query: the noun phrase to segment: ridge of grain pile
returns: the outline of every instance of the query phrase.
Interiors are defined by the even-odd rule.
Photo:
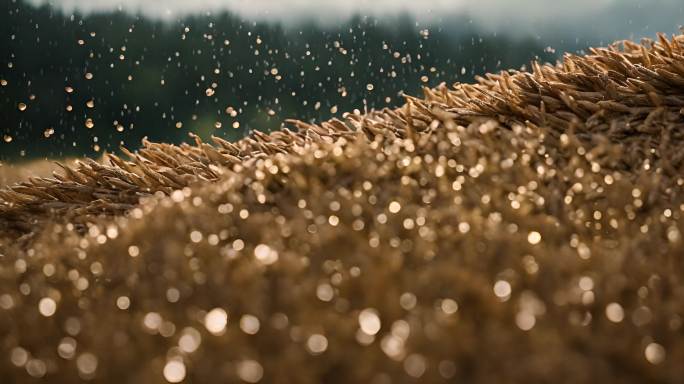
[[[624,42],[580,56],[566,55],[559,65],[533,65],[533,73],[512,71],[480,77],[477,83],[427,89],[423,98],[408,97],[405,106],[316,124],[288,121],[290,128],[268,134],[257,132],[233,144],[214,137],[214,143],[177,146],[147,142],[126,160],[110,154],[104,163],[86,159],[51,178],[35,178],[0,191],[0,333],[0,376],[22,381],[32,377],[63,383],[89,378],[99,382],[371,382],[437,382],[672,383],[684,379],[684,265],[681,233],[684,228],[683,160],[684,134],[684,34],[669,39],[661,35],[657,41]]]

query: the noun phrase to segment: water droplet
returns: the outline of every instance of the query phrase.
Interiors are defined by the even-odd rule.
[[[213,308],[205,317],[204,322],[205,326],[209,332],[215,335],[219,335],[224,333],[227,323],[228,317],[227,313],[224,309],[220,308]]]
[[[404,360],[404,369],[408,375],[414,378],[418,378],[422,376],[425,372],[427,368],[426,359],[421,355],[416,354],[412,354]]]
[[[498,280],[494,285],[494,286],[493,290],[496,296],[503,300],[507,300],[510,296],[512,291],[511,284],[506,281],[502,280]]]
[[[132,245],[128,247],[128,252],[130,256],[135,258],[135,257],[139,256],[140,252],[140,250],[138,246]]]
[[[541,234],[540,233],[536,231],[533,231],[528,234],[528,242],[533,245],[535,245],[541,242],[542,238]]]
[[[52,316],[56,312],[57,306],[56,302],[51,298],[45,297],[47,298],[42,298],[39,303],[39,311],[43,316],[48,317]]]
[[[249,383],[257,383],[262,379],[263,375],[263,369],[261,365],[257,361],[251,360],[246,360],[241,362],[237,366],[237,373],[240,378],[245,381]]]
[[[183,362],[179,360],[172,360],[168,361],[164,367],[163,372],[164,377],[168,382],[173,383],[178,383],[183,381],[186,375],[186,368]]]
[[[370,335],[374,335],[378,333],[381,327],[381,322],[376,309],[369,308],[364,310],[359,314],[358,321],[361,329],[365,334]]]
[[[12,349],[10,359],[12,363],[16,366],[21,367],[25,365],[27,363],[29,356],[28,352],[24,349],[20,347],[16,347]]]
[[[611,322],[620,323],[624,318],[624,311],[621,305],[617,303],[611,303],[606,306],[606,316]]]
[[[456,301],[452,299],[443,299],[441,303],[441,308],[444,313],[450,315],[456,313],[458,310],[458,305]]]
[[[240,329],[245,333],[250,335],[254,335],[259,331],[260,327],[260,322],[258,318],[252,315],[247,315],[242,316],[240,320]]]
[[[646,360],[653,364],[659,364],[664,361],[666,356],[666,352],[663,346],[657,343],[653,342],[646,347],[644,352]]]
[[[536,323],[536,318],[534,314],[530,311],[522,310],[517,313],[515,320],[516,324],[520,329],[524,331],[528,331],[532,329]]]
[[[64,337],[60,342],[58,346],[57,351],[59,356],[65,359],[71,359],[75,356],[77,345],[76,340],[70,337]]]
[[[26,110],[27,109],[27,105],[25,103],[21,102],[19,104],[18,102],[18,107],[19,111],[23,111],[22,112]]]
[[[153,331],[157,330],[160,326],[163,320],[160,314],[156,312],[149,312],[144,316],[143,321],[143,325],[148,329],[152,331]]]
[[[45,362],[39,359],[30,359],[26,365],[26,370],[29,375],[35,378],[43,377],[46,373],[47,369]]]
[[[119,309],[124,310],[128,309],[130,306],[130,299],[126,296],[121,296],[117,298],[116,304]]]
[[[182,334],[178,342],[179,348],[184,352],[188,353],[192,353],[198,349],[201,343],[201,334],[195,329],[191,327],[186,327],[188,328],[183,329]]]
[[[328,341],[326,337],[320,334],[313,334],[308,338],[306,346],[309,351],[313,354],[320,354],[326,351],[328,347]]]
[[[334,296],[334,291],[331,285],[326,283],[324,283],[317,286],[316,295],[319,300],[326,302],[328,302],[332,300]]]
[[[80,355],[77,359],[77,366],[80,373],[85,376],[90,376],[94,374],[97,369],[98,364],[98,360],[96,356],[90,353],[85,353]]]
[[[257,260],[266,265],[274,264],[278,259],[278,252],[268,246],[264,244],[258,244],[254,250],[254,254]]]

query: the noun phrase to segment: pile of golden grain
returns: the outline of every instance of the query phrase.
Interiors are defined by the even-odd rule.
[[[186,382],[379,383],[426,382],[672,383],[684,381],[684,192],[684,35],[639,45],[627,42],[583,56],[568,55],[560,65],[534,65],[534,72],[507,72],[480,79],[478,83],[426,89],[424,98],[407,97],[406,106],[314,125],[293,121],[281,132],[255,134],[238,142],[175,146],[147,142],[127,160],[111,155],[106,162],[84,161],[50,178],[37,178],[0,190],[0,377],[23,383],[33,377],[55,382]]]

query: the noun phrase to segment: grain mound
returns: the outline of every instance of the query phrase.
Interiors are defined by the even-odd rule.
[[[35,178],[0,192],[0,330],[5,336],[0,346],[0,375],[21,381],[33,376],[64,383],[88,378],[104,382],[327,382],[555,382],[674,383],[684,378],[682,229],[684,209],[682,166],[684,127],[684,35],[641,43],[624,42],[580,56],[568,55],[557,65],[533,65],[533,73],[512,71],[484,76],[476,83],[426,89],[424,98],[408,97],[405,106],[321,123],[287,122],[293,128],[267,134],[256,132],[241,141],[177,146],[147,142],[126,160],[111,154],[106,164],[87,160],[51,178]]]

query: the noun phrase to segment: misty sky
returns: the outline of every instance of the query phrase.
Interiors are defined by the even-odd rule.
[[[163,19],[177,19],[187,14],[228,10],[249,19],[277,21],[291,24],[303,21],[313,21],[321,24],[343,22],[353,15],[358,14],[382,18],[408,13],[419,23],[436,25],[449,28],[450,22],[459,17],[466,17],[479,26],[503,33],[536,35],[541,38],[556,37],[584,39],[590,37],[594,40],[625,38],[638,38],[642,36],[652,36],[657,30],[673,34],[684,21],[684,0],[504,0],[267,0],[28,0],[34,3],[49,3],[71,12],[76,9],[82,12],[102,11],[122,9],[130,12]]]
[[[408,12],[424,19],[436,19],[446,14],[458,14],[467,13],[478,19],[495,22],[510,17],[521,20],[560,16],[575,17],[580,16],[584,13],[603,9],[621,0],[588,0],[558,1],[553,4],[546,0],[484,0],[480,1],[464,0],[288,0],[163,0],[156,1],[141,0],[32,0],[39,3],[49,2],[67,9],[79,9],[87,11],[116,9],[120,7],[149,15],[162,17],[211,10],[227,9],[250,18],[261,18],[291,20],[312,18],[328,22],[348,17],[356,13],[378,16]]]

